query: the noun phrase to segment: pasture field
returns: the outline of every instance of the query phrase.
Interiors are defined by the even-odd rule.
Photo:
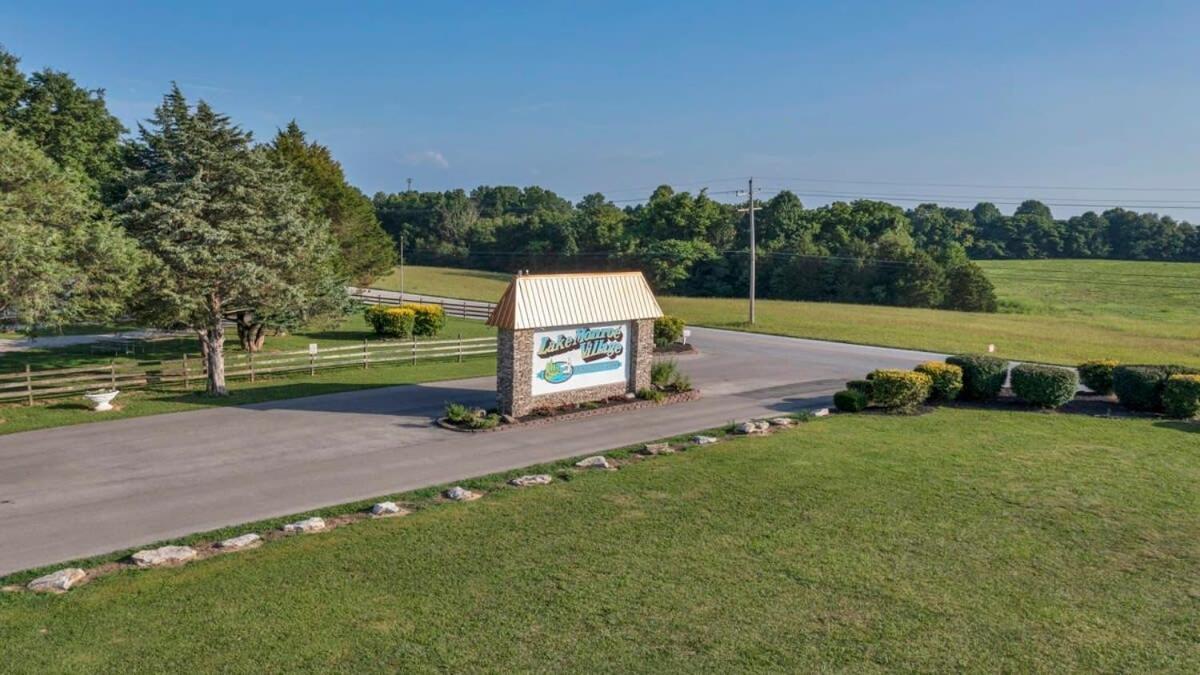
[[[745,299],[660,297],[664,311],[681,316],[690,324],[845,342],[945,352],[980,352],[995,343],[999,355],[1015,359],[1074,365],[1091,358],[1116,358],[1126,362],[1155,362],[1200,365],[1200,264],[1109,261],[1044,260],[1036,261],[984,261],[980,263],[995,285],[1004,311],[992,314],[815,302],[759,301],[756,326],[747,325]],[[509,278],[495,273],[443,268],[406,267],[406,284],[427,293],[496,301]]]
[[[158,672],[184,667],[206,671],[396,672],[401,671],[825,671],[1196,672],[1200,551],[1200,445],[1195,424],[944,408],[926,416],[838,415],[764,438],[743,438],[622,466],[618,472],[575,472],[564,463],[539,469],[560,475],[550,487],[504,488],[503,480],[527,470],[462,483],[489,493],[477,503],[448,504],[432,499],[436,488],[393,497],[418,509],[408,517],[361,522],[331,532],[273,541],[254,551],[215,557],[175,569],[121,571],[58,597],[0,592],[0,633],[6,672]]]

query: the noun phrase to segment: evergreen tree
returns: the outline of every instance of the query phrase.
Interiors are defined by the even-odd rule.
[[[226,395],[223,351],[225,342],[223,319],[240,311],[298,322],[326,308],[345,292],[334,270],[333,243],[327,221],[314,218],[306,207],[306,191],[263,152],[252,147],[250,135],[202,101],[192,110],[178,86],[173,86],[146,126],[142,124],[126,180],[128,192],[120,208],[123,223],[152,257],[141,315],[160,326],[186,326],[197,331],[205,361],[209,395]]]

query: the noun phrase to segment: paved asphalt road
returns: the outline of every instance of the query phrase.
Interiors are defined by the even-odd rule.
[[[0,436],[0,574],[135,546],[194,532],[312,509],[608,449],[720,425],[728,421],[828,404],[828,396],[845,382],[878,367],[909,367],[936,354],[695,328],[691,339],[703,353],[678,359],[704,397],[688,403],[489,434],[465,435],[431,426],[431,420],[450,399],[489,406],[494,400],[492,377],[341,393],[293,400],[121,420]]]

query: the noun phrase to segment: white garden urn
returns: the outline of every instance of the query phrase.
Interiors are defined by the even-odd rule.
[[[114,409],[111,402],[115,399],[120,392],[119,390],[104,390],[106,391],[89,392],[83,395],[87,400],[92,403],[94,411],[110,411]]]

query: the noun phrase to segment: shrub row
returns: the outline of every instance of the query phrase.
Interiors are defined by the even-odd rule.
[[[1154,412],[1167,412],[1164,397],[1168,382],[1175,375],[1193,375],[1200,374],[1200,370],[1176,365],[1118,365],[1113,370],[1113,389],[1122,405],[1132,410]],[[1179,384],[1180,389],[1186,388],[1187,384]]]
[[[435,336],[444,328],[446,321],[444,310],[440,305],[430,304],[407,304],[397,307],[387,307],[380,305],[368,306],[364,311],[364,319],[380,337],[405,338],[416,336]]]
[[[986,401],[998,398],[1007,376],[1008,365],[1006,360],[994,356],[965,354],[948,357],[946,363],[957,366],[962,370],[963,387],[961,394],[963,399],[978,401]]]
[[[1019,364],[1011,370],[1011,383],[1014,394],[1023,401],[1031,405],[1044,408],[1057,408],[1073,399],[1078,388],[1079,378],[1075,370],[1060,367],[1031,364]]]

